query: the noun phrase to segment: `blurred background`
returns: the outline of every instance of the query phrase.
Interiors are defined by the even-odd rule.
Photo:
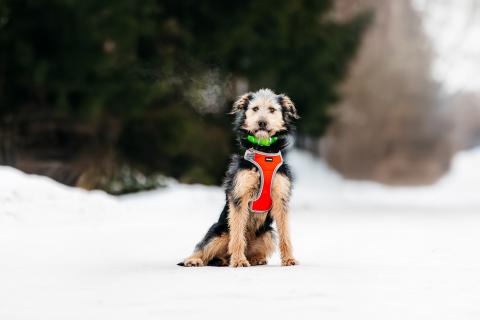
[[[147,0],[143,1],[51,0],[0,0],[0,165],[12,166],[29,173],[46,175],[64,184],[89,189],[101,189],[113,194],[123,194],[160,187],[169,176],[183,183],[220,184],[230,155],[236,148],[228,111],[235,97],[245,92],[265,87],[288,94],[296,104],[302,117],[298,124],[296,146],[312,153],[346,178],[377,181],[389,185],[415,186],[433,184],[448,171],[453,157],[457,152],[480,145],[480,0],[332,0],[192,1]]]
[[[193,319],[212,319],[212,311],[244,320],[247,314],[266,319],[480,319],[480,257],[477,253],[480,240],[480,0],[127,0],[0,0],[0,319]],[[231,154],[237,151],[229,110],[238,95],[267,87],[291,97],[300,112],[294,146],[287,157],[296,179],[290,205],[290,226],[295,256],[301,264],[292,269],[280,268],[280,255],[274,254],[268,265],[235,271],[215,268],[188,271],[175,265],[189,254],[224,207],[225,195],[220,186]]]

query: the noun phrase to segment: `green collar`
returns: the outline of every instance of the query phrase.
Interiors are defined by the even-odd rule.
[[[248,140],[248,141],[254,144],[256,144],[260,146],[269,146],[276,142],[278,139],[278,137],[271,137],[267,139],[259,139],[254,136],[250,135],[249,134],[247,138]]]

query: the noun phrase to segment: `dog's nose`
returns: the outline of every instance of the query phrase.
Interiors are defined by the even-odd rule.
[[[258,125],[260,129],[266,129],[267,124],[266,121],[262,120],[260,120],[259,122],[258,120]]]

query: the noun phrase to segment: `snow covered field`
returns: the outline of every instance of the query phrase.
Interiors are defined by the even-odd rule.
[[[270,265],[237,269],[208,267],[200,268],[184,268],[174,265],[190,253],[194,245],[217,217],[223,205],[223,194],[220,188],[172,184],[169,188],[120,198],[111,197],[101,192],[88,192],[63,186],[43,177],[29,176],[7,167],[0,167],[0,319],[102,319],[252,318],[265,317],[307,319],[480,319],[480,194],[480,149],[457,155],[450,174],[435,186],[415,189],[385,187],[374,183],[346,181],[306,154],[296,151],[289,156],[297,176],[291,209],[292,236],[296,257],[302,265],[280,268],[278,255],[271,260]]]

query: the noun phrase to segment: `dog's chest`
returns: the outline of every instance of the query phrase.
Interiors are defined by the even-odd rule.
[[[267,216],[267,212],[263,213],[258,213],[250,212],[249,217],[249,219],[247,225],[247,233],[250,235],[255,235],[255,233],[265,222]]]

